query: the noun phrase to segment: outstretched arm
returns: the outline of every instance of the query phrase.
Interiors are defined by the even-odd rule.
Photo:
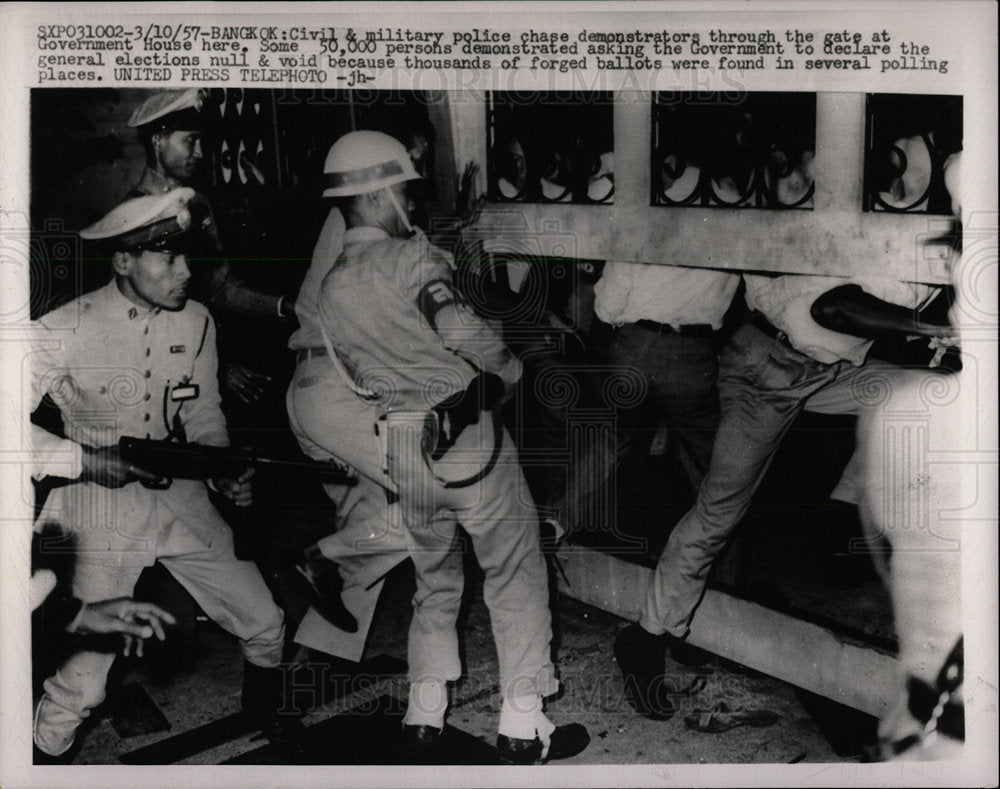
[[[818,297],[811,306],[811,315],[818,325],[838,332],[863,337],[875,338],[889,334],[901,334],[916,335],[957,341],[958,332],[953,326],[928,323],[921,320],[917,310],[892,304],[872,296],[855,283],[836,287]]]

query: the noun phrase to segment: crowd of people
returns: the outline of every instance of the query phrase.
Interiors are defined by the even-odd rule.
[[[543,551],[571,534],[578,504],[561,489],[540,510],[531,499],[504,411],[525,376],[560,360],[516,353],[499,326],[463,288],[462,236],[482,208],[475,164],[465,169],[454,222],[436,236],[414,220],[425,213],[412,187],[423,179],[428,133],[401,140],[379,131],[352,131],[332,143],[325,161],[323,196],[331,205],[296,298],[259,293],[239,280],[226,258],[210,202],[189,185],[201,159],[201,91],[157,92],[131,118],[147,150],[148,167],[127,199],[81,233],[112,263],[111,281],[36,320],[32,380],[35,407],[48,394],[62,414],[62,435],[34,425],[35,478],[59,477],[37,520],[71,533],[76,552],[67,628],[117,630],[140,645],[174,620],[165,596],[150,604],[130,600],[141,572],[158,562],[206,614],[239,640],[244,656],[243,706],[288,763],[302,756],[304,726],[281,705],[287,618],[254,561],[236,557],[231,530],[212,503],[220,497],[241,508],[252,504],[252,470],[208,480],[163,480],[125,459],[117,449],[121,436],[228,446],[213,312],[234,310],[264,321],[298,321],[288,345],[297,358],[286,400],[290,429],[305,456],[346,466],[355,479],[323,486],[337,513],[326,534],[303,552],[296,567],[346,659],[358,660],[385,576],[402,561],[412,560],[416,582],[408,644],[409,695],[402,733],[403,750],[415,764],[435,759],[448,708],[448,684],[461,676],[458,624],[465,574],[457,527],[464,528],[480,568],[499,661],[501,696],[495,751],[502,763],[530,765],[583,753],[591,739],[582,724],[551,722],[544,703],[560,689],[552,652],[549,570]],[[676,698],[664,675],[666,652],[691,657],[686,638],[713,564],[743,517],[786,431],[802,411],[857,414],[870,427],[884,403],[864,398],[872,385],[901,374],[898,367],[868,358],[875,340],[919,336],[938,347],[957,343],[955,328],[923,316],[937,288],[876,277],[743,274],[749,319],[726,339],[719,335],[742,275],[714,269],[608,262],[596,285],[595,326],[609,365],[634,371],[663,424],[673,433],[696,503],[673,527],[648,589],[641,616],[611,640],[629,701],[638,713],[660,721],[676,713]],[[917,748],[934,727],[948,735],[946,710],[960,705],[951,666],[960,666],[960,633],[953,628],[929,641],[901,633],[901,648],[921,651],[903,683],[906,699],[880,733],[888,755]],[[70,759],[81,723],[103,699],[114,654],[79,648],[46,682],[33,719],[37,761]],[[878,466],[878,430],[870,429],[832,495],[876,514]],[[625,430],[607,446],[587,448],[586,485],[599,485],[613,473],[629,437]],[[906,617],[913,572],[895,558],[885,570],[897,610],[897,627],[919,627],[923,617]],[[519,145],[507,145],[516,200]],[[892,528],[872,513],[867,521],[893,542]],[[245,387],[247,376],[237,371],[222,386]],[[614,178],[609,153],[594,173]],[[557,156],[549,180],[560,184]]]

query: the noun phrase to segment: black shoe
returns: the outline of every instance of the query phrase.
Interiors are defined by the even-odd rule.
[[[670,690],[664,681],[666,652],[669,642],[665,636],[652,634],[633,623],[618,633],[614,645],[614,655],[623,675],[626,695],[632,706],[642,715],[654,720],[667,720],[676,713],[677,708],[670,696]]]
[[[284,715],[277,712],[271,712],[263,721],[262,732],[269,742],[275,754],[275,761],[279,764],[308,764],[308,751],[305,734],[306,728],[299,717],[294,715]]]
[[[301,562],[295,565],[296,569],[305,580],[309,588],[312,605],[321,616],[336,627],[348,633],[358,632],[358,621],[345,606],[341,597],[343,582],[336,563],[323,557],[314,546],[309,546]]]
[[[438,758],[438,743],[443,730],[429,725],[408,725],[404,724],[399,749],[402,764],[412,764],[416,765],[437,763]]]
[[[543,744],[537,736],[532,740],[510,737],[503,735],[498,736],[496,748],[501,763],[512,765],[528,765],[573,757],[582,752],[590,742],[589,734],[584,726],[576,723],[556,727],[551,735],[549,749],[544,759],[542,758]]]
[[[687,667],[702,667],[714,660],[716,656],[712,653],[668,634],[667,639],[671,657],[676,662]]]
[[[297,764],[306,763],[307,750],[305,739],[305,727],[301,720],[304,711],[285,703],[286,676],[284,667],[261,667],[244,660],[243,668],[244,672],[241,701],[243,710],[251,722],[259,727],[272,746],[278,763],[287,764]]]
[[[62,754],[58,756],[53,756],[41,750],[37,745],[33,745],[33,765],[41,766],[68,765],[72,763],[76,749],[72,747]]]

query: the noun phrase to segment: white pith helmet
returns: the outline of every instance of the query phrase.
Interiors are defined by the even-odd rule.
[[[423,178],[416,172],[409,154],[403,144],[387,134],[375,131],[353,131],[339,138],[331,147],[327,155],[324,166],[325,179],[324,197],[337,197],[357,195],[375,191],[399,183]]]

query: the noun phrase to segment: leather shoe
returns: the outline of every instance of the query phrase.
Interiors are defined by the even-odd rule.
[[[348,633],[358,632],[358,621],[344,604],[341,595],[343,583],[336,563],[323,557],[313,545],[311,552],[308,548],[302,561],[295,565],[296,569],[305,580],[309,588],[312,605],[321,616],[336,627]]]
[[[263,720],[262,731],[275,753],[277,764],[308,764],[306,740],[305,736],[306,728],[299,717],[272,712]]]
[[[641,715],[654,720],[668,720],[678,711],[664,680],[666,651],[669,641],[664,636],[651,634],[637,624],[631,624],[618,633],[614,645],[614,655],[623,675],[626,695],[630,703]]]
[[[588,746],[590,739],[588,731],[582,724],[574,723],[556,727],[551,735],[548,753],[542,758],[543,744],[537,736],[531,740],[498,735],[496,748],[501,763],[512,765],[529,765],[573,757],[581,752]]]
[[[666,633],[671,657],[675,662],[687,667],[701,667],[714,660],[716,656],[710,652]]]
[[[33,745],[33,764],[37,766],[44,766],[67,765],[71,764],[75,755],[77,749],[72,747],[62,754],[58,756],[53,756],[41,750],[37,745]]]
[[[438,742],[443,730],[429,725],[408,725],[404,724],[399,749],[403,764],[429,764],[435,762],[438,755],[437,750]]]

